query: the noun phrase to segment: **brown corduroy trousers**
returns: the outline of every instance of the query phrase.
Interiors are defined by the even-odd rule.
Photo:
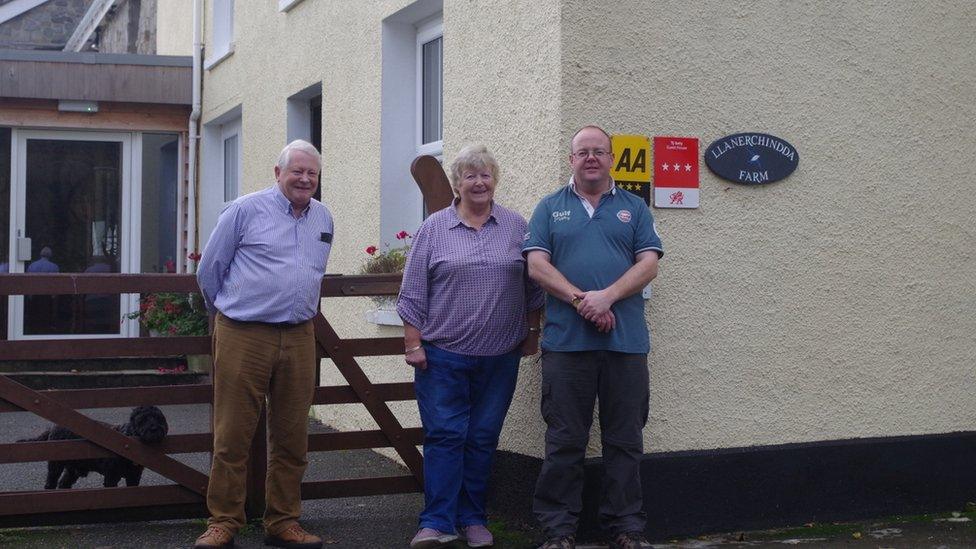
[[[246,472],[250,449],[262,405],[266,401],[268,410],[269,456],[266,483],[266,507],[263,526],[269,534],[276,535],[298,520],[301,510],[300,488],[306,465],[308,415],[314,392],[316,364],[315,341],[312,321],[290,326],[239,322],[218,314],[215,322],[213,340],[214,368],[214,439],[213,460],[206,502],[210,513],[209,524],[223,527],[235,534],[245,525]]]

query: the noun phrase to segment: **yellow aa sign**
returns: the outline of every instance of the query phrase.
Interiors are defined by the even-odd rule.
[[[611,171],[611,176],[617,181],[640,182],[650,182],[651,176],[650,140],[647,136],[637,135],[612,135],[612,147],[614,155],[614,164]]]

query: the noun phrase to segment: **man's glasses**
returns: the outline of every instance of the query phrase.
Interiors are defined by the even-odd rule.
[[[580,160],[586,160],[591,154],[595,159],[601,160],[609,154],[608,151],[601,149],[595,149],[589,150],[585,149],[571,153],[574,157]]]

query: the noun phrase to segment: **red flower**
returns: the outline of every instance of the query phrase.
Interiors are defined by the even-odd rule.
[[[378,249],[376,246],[368,246],[365,250],[365,252],[369,255],[374,255]]]
[[[174,324],[174,326],[170,326],[168,331],[171,335],[175,335],[177,332],[177,328]]]
[[[202,257],[200,253],[196,252],[190,252],[187,257],[191,260],[194,261],[199,261]]]
[[[398,240],[402,240],[410,237],[409,233],[405,232],[407,231],[401,231],[399,232],[395,235]]]

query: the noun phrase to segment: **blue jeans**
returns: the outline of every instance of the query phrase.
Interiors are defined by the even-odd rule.
[[[424,471],[425,507],[420,516],[419,526],[450,533],[456,532],[454,528],[486,523],[485,496],[492,459],[498,443],[498,438],[514,392],[521,353],[519,348],[502,355],[484,357],[456,354],[425,343],[427,370],[415,370],[415,389],[424,432]]]

